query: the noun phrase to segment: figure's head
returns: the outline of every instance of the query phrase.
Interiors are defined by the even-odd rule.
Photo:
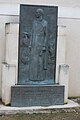
[[[36,18],[41,18],[39,17],[43,16],[43,9],[37,9],[36,12]]]
[[[29,33],[25,32],[23,32],[23,37],[22,44],[26,46],[28,46],[30,41],[29,38],[29,36],[30,38]]]

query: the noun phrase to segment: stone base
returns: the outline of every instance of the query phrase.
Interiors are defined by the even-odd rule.
[[[56,85],[40,85],[42,86],[38,85],[40,86],[36,85],[32,86],[33,85],[15,85],[17,86],[12,86],[11,89],[11,106],[15,107],[19,107],[34,106],[44,106],[59,105],[63,105],[64,103],[64,86]]]

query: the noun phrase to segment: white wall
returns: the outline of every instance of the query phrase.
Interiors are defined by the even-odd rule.
[[[80,31],[79,33],[80,29],[80,11],[79,4],[76,4],[80,2],[80,1],[76,2],[76,0],[72,0],[73,4],[72,5],[70,0],[61,3],[57,0],[57,4],[58,2],[60,6],[59,6],[59,22],[58,24],[66,26],[66,64],[69,64],[70,68],[70,72],[69,87],[69,96],[80,96],[80,53],[79,55],[80,47]],[[7,1],[8,0],[3,0],[3,2],[8,2],[9,4],[0,4],[0,97],[1,95],[1,64],[5,59],[5,42],[6,44],[5,37],[5,23],[12,22],[18,22],[19,20],[19,6],[18,4],[10,4],[10,3],[9,0]],[[43,3],[46,3],[48,4],[48,1],[45,0]],[[50,1],[49,3],[53,5],[53,1]],[[43,4],[42,3],[40,0],[39,0],[38,4],[39,3]],[[17,3],[19,3],[21,1],[17,0]],[[76,8],[72,8],[73,7],[75,6],[73,5],[77,6]],[[14,3],[16,3],[16,0],[14,0]],[[24,0],[25,3],[26,0]],[[31,2],[31,1],[32,0],[28,1]],[[54,3],[56,2],[55,0]],[[63,6],[65,7],[60,7]],[[35,1],[37,0],[33,0]],[[71,5],[71,7],[69,6]],[[67,7],[68,6],[70,7]]]
[[[10,4],[14,3],[18,3],[16,4],[21,3],[35,4],[50,4],[54,5],[52,4],[66,7],[80,7],[80,0],[0,0],[0,3],[10,3],[8,4],[12,3]]]

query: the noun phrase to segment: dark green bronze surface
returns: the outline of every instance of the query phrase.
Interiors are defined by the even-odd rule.
[[[64,103],[64,86],[54,85],[50,85],[46,86],[48,85],[42,85],[44,86],[40,85],[39,86],[37,85],[38,86],[34,85],[35,86],[31,85],[33,86],[28,85],[30,86],[24,85],[15,85],[17,86],[12,86],[11,89],[11,99],[12,97],[11,102],[11,106],[15,107],[17,106],[21,107],[26,106],[44,106],[59,105],[63,105]]]
[[[19,55],[18,59],[19,63],[18,72],[18,84],[34,85],[51,85],[55,83],[55,78],[56,60],[56,53],[57,35],[57,14],[58,8],[53,6],[46,6],[28,5],[21,5],[20,8],[20,24],[19,41]]]

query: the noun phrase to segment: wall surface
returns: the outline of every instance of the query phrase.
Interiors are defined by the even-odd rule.
[[[80,15],[80,0],[67,0],[60,2],[62,1],[56,0],[52,1],[42,0],[37,1],[35,0],[29,0],[29,2],[26,1],[28,0],[19,1],[21,0],[8,1],[10,0],[0,0],[0,32],[0,98],[1,96],[1,85],[2,81],[1,74],[1,66],[3,61],[4,63],[5,59],[5,43],[6,45],[5,36],[5,23],[16,22],[14,23],[19,22],[19,3],[23,3],[38,4],[59,5],[59,10],[58,19],[59,17],[58,24],[61,25],[66,26],[66,54],[65,63],[69,65],[70,66],[69,83],[69,96],[80,96],[80,53],[79,55],[80,47]]]
[[[0,3],[18,3],[16,4],[21,3],[35,4],[49,4],[61,6],[68,7],[80,7],[80,0],[0,0]]]

